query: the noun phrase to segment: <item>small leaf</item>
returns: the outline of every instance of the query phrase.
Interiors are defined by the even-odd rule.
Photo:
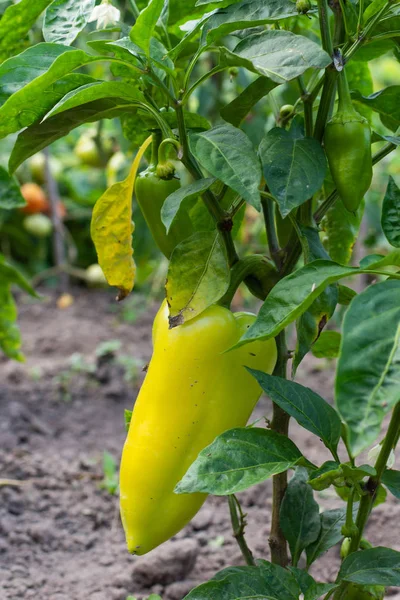
[[[164,0],[150,0],[146,7],[139,14],[130,32],[130,39],[145,51],[146,55],[149,55],[150,49],[150,41],[157,23],[162,11],[164,3]]]
[[[321,491],[328,488],[339,479],[343,481],[343,475],[341,467],[340,469],[340,464],[334,461],[326,461],[323,465],[310,473],[310,477],[308,482],[312,488],[316,491]]]
[[[373,548],[350,554],[344,561],[339,572],[338,581],[342,580],[360,584],[371,585],[396,586],[400,586],[400,552],[384,547]]]
[[[293,442],[288,438],[271,430],[253,427],[249,428],[238,428],[227,431],[216,438],[213,443],[202,450],[196,460],[191,466],[176,487],[175,492],[180,493],[204,492],[219,495],[226,495],[239,492],[276,474],[282,472],[295,465],[302,455]]]
[[[167,234],[178,212],[181,207],[186,209],[190,202],[195,199],[209,188],[216,180],[215,178],[199,179],[184,187],[179,188],[167,197],[161,209],[161,219],[166,228]]]
[[[259,77],[251,83],[232,101],[221,109],[220,113],[222,118],[229,123],[236,127],[238,127],[243,120],[257,102],[269,94],[269,92],[277,86],[277,83],[266,77]]]
[[[304,597],[304,600],[317,600],[320,598],[325,597],[331,591],[338,587],[338,584],[324,583],[320,583],[316,582],[315,584],[308,589]]]
[[[166,289],[167,299],[170,309],[170,326],[176,326],[195,317],[212,304],[221,298],[227,290],[230,279],[230,272],[224,244],[218,232],[212,231],[198,232],[183,240],[174,250],[171,256],[167,278]]]
[[[341,284],[339,284],[338,287],[339,296],[338,297],[338,303],[345,306],[349,305],[352,300],[358,294],[353,289],[348,287]]]
[[[368,288],[354,299],[346,313],[343,324],[341,355],[338,362],[335,389],[336,405],[348,429],[348,443],[355,456],[374,442],[379,433],[383,418],[399,400],[400,378],[399,362],[400,358],[400,281],[388,280]]]
[[[279,566],[259,559],[256,566],[229,567],[219,572],[209,581],[197,587],[186,596],[183,600],[248,600],[252,599],[267,600],[298,600],[300,590],[295,578],[289,571]]]
[[[131,410],[125,409],[124,412],[124,419],[125,429],[127,433],[129,430],[131,420],[133,411]]]
[[[302,204],[321,188],[326,174],[326,159],[320,144],[312,138],[293,138],[291,133],[281,128],[274,128],[267,133],[260,143],[259,152],[263,168],[264,176],[271,192],[277,201],[282,217],[288,216],[292,209]]]
[[[321,438],[325,445],[332,450],[336,451],[340,437],[341,429],[341,424],[340,419],[334,408],[329,405],[323,398],[310,389],[292,381],[255,370],[248,369],[256,379],[263,390],[270,398],[274,402],[297,421],[301,426]]]
[[[379,114],[382,122],[388,129],[395,132],[400,125],[400,105],[399,101],[400,93],[400,85],[393,85],[382,89],[366,97],[357,91],[352,93],[352,98],[355,102],[363,104]]]
[[[142,157],[151,142],[151,135],[140,148],[133,162],[129,175],[124,181],[113,184],[101,197],[96,203],[93,211],[91,225],[91,236],[96,248],[99,263],[109,284],[115,286],[119,289],[118,300],[124,299],[131,291],[133,287],[136,268],[133,258],[132,235],[134,228],[132,221],[132,199],[135,177]]]
[[[345,523],[346,517],[346,508],[340,508],[326,511],[321,513],[321,529],[317,539],[306,549],[307,561],[307,566],[309,566],[319,557],[342,540],[343,536],[341,532],[342,527]]]
[[[80,0],[78,4],[75,0],[54,0],[46,10],[43,27],[43,36],[46,42],[51,42],[64,44],[70,46],[79,33],[86,25],[90,17],[97,0]]]
[[[382,211],[382,220],[381,222],[383,231],[387,239],[392,246],[399,248],[400,246],[400,190],[392,177],[389,177],[389,182],[383,202]]]
[[[400,471],[395,470],[391,469],[386,469],[382,477],[382,482],[394,496],[398,499],[400,499]]]
[[[327,358],[332,359],[338,357],[340,352],[341,334],[335,331],[323,331],[318,339],[312,347],[312,353],[315,357],[320,358]]]
[[[259,161],[251,142],[245,133],[229,124],[222,124],[202,133],[190,135],[190,146],[192,152],[202,166],[214,176],[233,189],[259,211],[261,206],[258,188],[261,180],[261,169]]]
[[[18,182],[15,178],[10,176],[4,168],[0,166],[0,208],[3,209],[9,209],[7,210],[18,208],[26,205],[26,202],[21,194],[20,189]]]
[[[224,48],[220,48],[221,58],[221,64],[229,66],[242,66],[254,72],[267,77],[280,84],[291,80],[301,75],[309,68],[324,69],[331,63],[331,58],[319,45],[307,38],[282,29],[280,30],[267,30],[248,36],[237,45],[232,52]]]
[[[17,315],[17,309],[10,290],[10,285],[5,285],[1,281],[0,288],[0,349],[10,358],[19,361],[24,361],[24,357],[20,349],[21,345],[21,341],[19,329],[16,323]]]
[[[320,532],[321,524],[318,505],[313,498],[313,489],[307,484],[308,476],[307,469],[299,468],[289,483],[282,502],[280,510],[280,525],[283,533],[289,545],[293,564],[297,563],[304,549],[316,540]]]

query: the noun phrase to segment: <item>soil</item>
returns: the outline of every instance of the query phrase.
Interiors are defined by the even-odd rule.
[[[103,452],[108,452],[118,464],[124,436],[124,408],[131,408],[143,375],[141,368],[149,360],[151,323],[157,307],[146,307],[142,300],[116,308],[109,292],[77,290],[73,304],[67,309],[57,308],[56,295],[47,291],[41,302],[19,298],[19,319],[26,361],[23,365],[0,358],[0,478],[14,480],[0,486],[0,600],[125,600],[129,594],[140,600],[152,593],[159,594],[163,600],[180,600],[196,585],[207,580],[224,566],[244,564],[231,532],[226,499],[210,497],[192,522],[171,541],[143,557],[132,557],[126,551],[118,511],[118,498],[103,486]],[[271,507],[271,483],[267,481],[238,495],[248,516],[247,539],[256,556],[269,558],[268,536]],[[388,545],[400,551],[399,529],[400,505],[389,495],[387,502],[374,510],[366,533],[373,545]],[[320,368],[314,359],[308,359],[300,370],[298,381],[307,384],[327,399],[331,398],[333,376],[331,367]],[[291,433],[294,441],[310,460],[320,463],[329,458],[319,440],[292,422]],[[335,547],[316,562],[311,572],[319,581],[332,581],[339,564],[339,548]],[[324,491],[316,499],[325,508],[339,507],[342,503],[333,492]],[[267,399],[261,399],[253,417],[271,416],[271,406]],[[395,590],[388,590],[390,597],[400,599]]]

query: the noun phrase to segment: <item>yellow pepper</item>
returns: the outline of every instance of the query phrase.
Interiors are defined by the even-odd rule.
[[[140,555],[145,554],[180,531],[199,510],[206,498],[206,494],[176,495],[173,490],[201,450],[227,429],[245,425],[262,392],[255,379],[246,371],[245,366],[271,373],[276,363],[276,346],[274,340],[256,341],[229,352],[224,352],[234,345],[255,320],[255,316],[247,313],[232,313],[225,308],[215,304],[193,319],[173,329],[168,328],[168,304],[164,301],[155,319],[153,327],[153,353],[145,379],[135,404],[129,429],[122,455],[120,477],[120,500],[121,514],[129,552]]]

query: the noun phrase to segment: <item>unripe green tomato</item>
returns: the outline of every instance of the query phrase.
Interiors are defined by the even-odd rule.
[[[94,287],[97,286],[102,286],[107,284],[107,281],[103,271],[99,264],[91,264],[86,270],[86,280],[89,285]]]
[[[89,166],[97,167],[101,167],[101,161],[98,149],[95,142],[91,136],[83,134],[79,139],[75,147],[74,151],[75,155],[79,158],[82,163]]]
[[[346,590],[345,594],[341,595],[343,590],[338,590],[335,594],[333,598],[343,600],[383,600],[385,593],[385,588],[382,586],[362,586],[354,583],[350,583]]]
[[[23,224],[24,229],[29,233],[36,237],[41,238],[46,238],[51,234],[52,230],[52,223],[49,217],[40,213],[36,213],[28,216],[24,219]]]
[[[40,152],[32,156],[28,161],[28,163],[33,180],[37,183],[41,184],[45,183],[46,178],[45,173],[45,163],[46,161],[44,153]],[[60,160],[53,156],[50,156],[50,168],[52,176],[57,180],[60,176],[62,171],[62,166]]]
[[[302,14],[306,14],[311,8],[311,4],[310,0],[297,0],[296,4],[296,8],[298,12]]]

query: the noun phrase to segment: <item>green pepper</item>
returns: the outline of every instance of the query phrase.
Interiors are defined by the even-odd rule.
[[[367,120],[356,111],[352,104],[345,73],[343,71],[338,78],[339,104],[337,113],[326,125],[324,137],[324,143],[331,173],[337,190],[347,210],[354,213],[358,208],[371,183],[372,177],[371,131]]]
[[[161,137],[158,132],[153,134],[152,153],[150,164],[147,169],[138,175],[135,182],[135,192],[136,198],[154,240],[161,251],[169,259],[173,250],[181,241],[193,233],[193,228],[189,215],[183,212],[176,217],[168,233],[161,219],[161,209],[166,198],[180,187],[180,182],[175,177],[175,169],[173,163],[165,159],[164,152],[159,153]]]

